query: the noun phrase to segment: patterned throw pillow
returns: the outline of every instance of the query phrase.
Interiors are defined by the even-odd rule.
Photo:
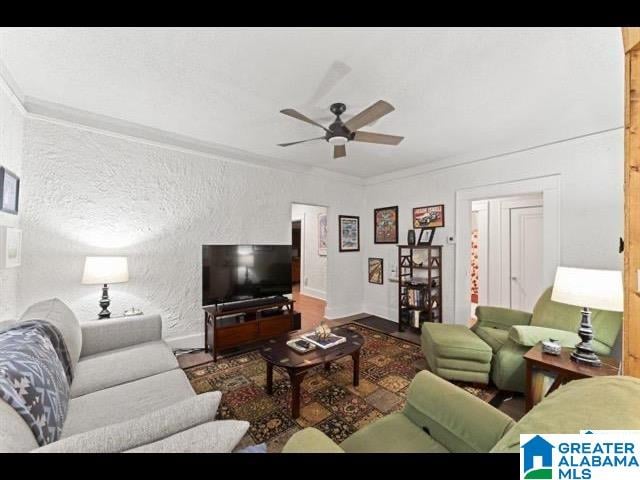
[[[60,335],[49,323],[35,321],[22,324],[0,333],[0,397],[17,411],[29,426],[40,446],[59,440],[67,412],[69,399],[70,365],[63,365],[60,357],[68,359],[68,354],[63,343],[56,348],[50,339]]]

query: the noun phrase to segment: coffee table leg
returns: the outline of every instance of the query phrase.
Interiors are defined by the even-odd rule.
[[[360,350],[357,350],[350,355],[352,355],[353,363],[353,384],[355,387],[359,386],[359,373],[360,365],[359,367],[360,355]]]
[[[292,388],[292,399],[291,403],[292,413],[292,418],[297,419],[300,415],[300,408],[301,394],[300,387],[306,372],[299,372],[297,373],[291,370],[289,372]]]
[[[330,362],[325,362],[324,367],[325,371],[329,371],[330,369]]]
[[[267,394],[272,395],[273,393],[273,366],[271,363],[267,362],[266,381],[266,390]]]

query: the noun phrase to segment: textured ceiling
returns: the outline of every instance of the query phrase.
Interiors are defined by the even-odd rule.
[[[619,28],[510,29],[478,28],[377,29],[367,28],[258,29],[106,28],[6,28],[0,30],[0,60],[28,106],[55,104],[79,111],[105,116],[236,150],[276,164],[282,160],[366,178],[438,160],[498,154],[621,126],[623,122],[623,55]],[[349,142],[347,158],[331,159],[330,146],[323,141],[283,148],[275,144],[320,136],[322,130],[277,113],[289,106],[327,125],[332,120],[327,106],[338,101],[348,105],[344,120],[380,98],[389,101],[397,109],[366,130],[406,136],[398,147]]]

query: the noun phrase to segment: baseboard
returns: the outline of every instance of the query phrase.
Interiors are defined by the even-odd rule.
[[[305,286],[301,286],[300,289],[300,294],[311,297],[326,301],[326,292],[321,290],[312,288]]]
[[[394,308],[390,308],[386,305],[378,304],[365,304],[364,307],[364,311],[369,314],[374,315],[397,323],[397,312]]]
[[[198,334],[193,334],[175,337],[167,338],[164,339],[169,345],[172,349],[204,348],[204,340],[203,333]]]
[[[325,309],[325,318],[331,320],[338,319],[346,317],[363,313],[362,307],[358,305],[359,306],[345,306],[331,307],[327,306]]]

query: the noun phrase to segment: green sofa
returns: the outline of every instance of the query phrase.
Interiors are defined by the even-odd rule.
[[[318,429],[307,428],[294,434],[283,448],[283,453],[456,453],[479,453],[496,452],[517,453],[519,449],[519,435],[527,433],[577,433],[584,429],[614,430],[619,429],[640,430],[640,417],[637,413],[637,400],[640,396],[640,379],[629,377],[598,377],[570,382],[552,393],[536,406],[517,423],[500,411],[471,394],[428,371],[422,371],[416,375],[409,388],[406,405],[402,411],[391,414],[359,430],[338,445]],[[577,403],[582,407],[575,409]]]
[[[423,350],[430,370],[445,379],[488,383],[489,377],[500,390],[523,392],[525,388],[525,364],[523,356],[530,348],[543,340],[553,338],[559,341],[563,347],[573,347],[581,341],[577,333],[581,317],[581,308],[551,301],[551,286],[541,295],[531,313],[498,307],[480,306],[476,308],[477,322],[471,329],[458,325],[424,323],[421,336]],[[622,323],[622,313],[592,309],[592,320],[594,332],[593,348],[598,354],[609,355],[617,339]]]

